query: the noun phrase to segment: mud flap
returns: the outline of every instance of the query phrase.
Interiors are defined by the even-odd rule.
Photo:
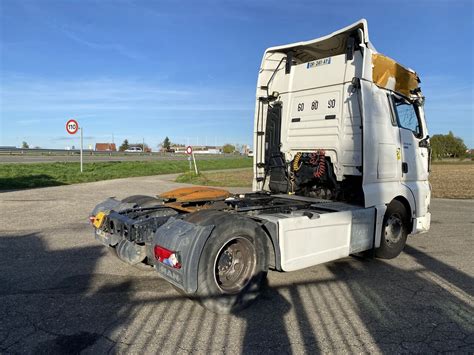
[[[146,249],[145,245],[139,245],[129,241],[123,238],[116,246],[116,252],[118,257],[123,261],[129,264],[134,265],[139,263],[143,261],[146,257]]]
[[[200,257],[205,244],[215,226],[201,226],[171,217],[166,223],[157,230],[153,239],[152,250],[156,244],[160,246],[178,253],[182,267],[179,269],[173,268],[155,260],[155,268],[162,277],[188,294],[194,294],[197,290],[198,269]]]
[[[97,205],[95,207],[91,213],[92,217],[96,215],[100,212],[104,212],[113,210],[118,212],[132,208],[137,204],[133,203],[122,202],[112,197],[110,198],[109,198]]]

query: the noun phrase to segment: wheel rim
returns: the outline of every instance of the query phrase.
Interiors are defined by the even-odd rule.
[[[255,247],[248,239],[241,237],[237,237],[231,239],[223,245],[217,254],[214,264],[214,271],[215,281],[220,290],[225,293],[237,293],[245,287],[249,282],[254,272],[256,265],[256,252]]]
[[[392,214],[387,220],[385,227],[385,239],[388,245],[390,246],[397,243],[402,239],[403,233],[403,222],[401,216],[397,214]]]

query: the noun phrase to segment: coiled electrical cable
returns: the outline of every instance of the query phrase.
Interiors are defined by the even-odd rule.
[[[302,154],[303,153],[300,152],[296,153],[296,154],[292,164],[292,169],[295,173],[296,172],[301,168],[302,163],[301,162]]]
[[[310,159],[310,164],[317,166],[313,174],[315,178],[320,178],[325,175],[326,171],[326,166],[325,151],[323,150],[319,150],[311,154]]]

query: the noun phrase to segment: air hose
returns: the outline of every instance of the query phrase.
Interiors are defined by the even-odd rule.
[[[316,168],[313,174],[315,178],[320,178],[325,175],[326,171],[325,151],[323,150],[319,150],[311,154],[310,159],[310,163],[315,166],[316,166]]]
[[[301,168],[301,164],[300,162],[302,157],[302,153],[300,152],[296,153],[296,154],[292,164],[292,168],[294,172],[296,172]]]

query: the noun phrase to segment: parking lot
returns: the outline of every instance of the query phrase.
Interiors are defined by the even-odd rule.
[[[167,177],[151,176],[1,193],[0,242],[0,353],[192,353],[274,353],[433,352],[437,351],[474,352],[474,271],[473,200],[433,200],[431,210],[433,214],[432,230],[427,234],[410,238],[404,253],[394,260],[385,261],[352,257],[291,273],[269,272],[269,285],[263,296],[251,307],[237,314],[225,316],[213,314],[176,292],[151,269],[142,270],[126,265],[114,257],[111,251],[94,240],[87,218],[94,205],[109,196],[125,197],[134,194],[155,194],[180,186]]]

